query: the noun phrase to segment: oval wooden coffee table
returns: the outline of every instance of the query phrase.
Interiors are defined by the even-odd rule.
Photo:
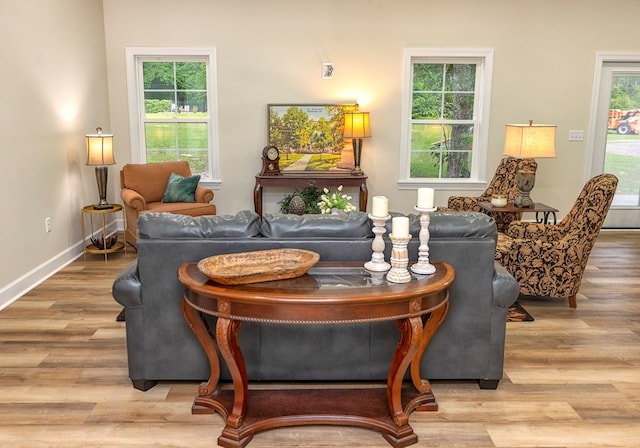
[[[186,319],[207,354],[211,372],[209,380],[200,385],[192,409],[193,414],[218,412],[227,422],[217,444],[226,447],[245,447],[257,432],[280,427],[303,425],[339,425],[364,427],[377,431],[394,447],[403,447],[416,443],[418,438],[409,424],[409,414],[415,410],[438,410],[429,381],[420,377],[420,362],[424,351],[431,338],[446,316],[449,304],[448,288],[455,278],[454,269],[447,263],[434,263],[437,273],[426,276],[414,276],[411,282],[403,284],[387,283],[382,274],[369,272],[353,263],[320,263],[303,276],[293,279],[243,285],[226,286],[212,282],[198,270],[196,263],[184,263],[179,269],[178,276],[185,288],[183,311]],[[243,321],[264,322],[279,324],[302,324],[329,325],[371,322],[395,319],[400,332],[400,341],[391,360],[386,388],[364,388],[249,390],[246,368],[237,335]],[[233,390],[220,390],[218,386],[220,366],[216,350],[216,343],[233,378]],[[202,314],[217,316],[215,335],[210,335]],[[411,367],[411,384],[404,385],[404,374]]]

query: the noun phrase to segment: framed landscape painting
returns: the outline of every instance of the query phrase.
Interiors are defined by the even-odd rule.
[[[268,104],[268,144],[275,146],[280,150],[280,167],[283,172],[317,171],[334,170],[350,170],[354,167],[352,146],[350,141],[345,141],[343,137],[344,127],[344,113],[357,110],[356,102],[347,104]]]

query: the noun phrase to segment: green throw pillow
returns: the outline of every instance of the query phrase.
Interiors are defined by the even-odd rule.
[[[195,195],[195,191],[198,185],[200,179],[200,175],[195,175],[188,177],[184,177],[175,173],[171,173],[162,201],[166,203],[177,202],[196,202]]]

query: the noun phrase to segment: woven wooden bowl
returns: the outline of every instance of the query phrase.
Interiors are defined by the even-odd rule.
[[[220,284],[233,285],[253,283],[300,277],[319,261],[319,254],[312,251],[297,249],[276,249],[218,255],[203,259],[198,264],[199,270],[210,279]]]

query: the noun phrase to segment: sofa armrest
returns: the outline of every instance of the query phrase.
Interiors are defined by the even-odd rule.
[[[497,262],[494,262],[493,293],[493,299],[492,306],[507,309],[516,301],[519,295],[519,285],[513,276],[508,272],[506,268],[501,265]]]
[[[112,287],[112,295],[116,301],[126,308],[130,308],[142,305],[141,294],[141,285],[138,273],[137,262],[134,262],[121,273],[115,281]]]
[[[147,205],[146,201],[143,196],[134,190],[126,188],[121,188],[121,198],[125,204],[139,212],[141,212],[147,209]]]
[[[201,203],[208,203],[212,201],[214,197],[214,193],[211,189],[204,187],[198,186],[195,192],[195,196],[196,202]]]

